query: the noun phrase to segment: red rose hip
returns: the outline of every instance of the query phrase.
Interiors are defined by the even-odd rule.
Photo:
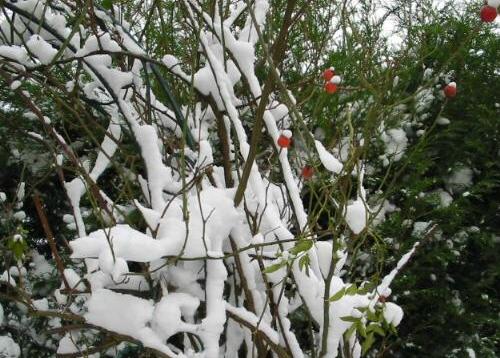
[[[481,8],[480,15],[481,21],[489,23],[494,21],[497,16],[497,10],[496,8],[491,6],[486,5]]]
[[[323,72],[323,77],[325,81],[330,81],[335,74],[334,69],[333,71],[330,67]]]
[[[288,148],[291,144],[291,138],[288,137],[282,134],[283,135],[280,135],[277,141],[278,146],[282,148]]]
[[[314,170],[311,166],[307,165],[303,167],[301,175],[306,180],[310,179],[313,175],[314,174]]]
[[[337,90],[338,88],[336,84],[332,82],[327,82],[324,87],[326,93],[330,94],[334,94]]]
[[[446,97],[449,98],[454,98],[456,95],[457,91],[456,84],[453,82],[445,86],[444,90],[443,90]]]

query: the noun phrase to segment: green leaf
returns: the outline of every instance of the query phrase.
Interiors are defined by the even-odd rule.
[[[295,246],[289,250],[290,253],[296,255],[300,253],[301,252],[308,251],[313,245],[313,241],[308,239],[302,239],[304,240],[299,240]]]
[[[366,329],[365,325],[360,321],[362,320],[358,320],[355,324],[356,324],[356,327],[359,333],[362,337],[366,337],[367,335]]]
[[[16,239],[12,238],[8,240],[7,246],[13,254],[16,259],[17,260],[21,260],[24,256],[24,255],[28,248],[28,246],[25,240],[21,238],[22,239]]]
[[[380,321],[379,314],[378,316],[376,312],[372,312],[369,308],[367,311],[367,316],[368,320],[376,322],[378,322]]]
[[[334,302],[337,301],[343,297],[345,293],[345,287],[344,287],[337,292],[331,297],[329,299],[330,302]]]
[[[367,333],[369,333],[373,332],[381,336],[385,336],[385,333],[381,326],[377,324],[373,323],[371,323],[367,328]]]
[[[283,267],[286,263],[284,260],[283,262],[282,262],[268,266],[269,267],[265,268],[264,273],[268,274],[276,271]]]
[[[370,282],[363,285],[363,287],[361,287],[358,289],[358,293],[361,295],[368,294],[366,293],[372,292],[376,285],[375,284],[375,283]]]
[[[346,332],[344,335],[345,335],[345,341],[348,341],[352,335],[355,331],[356,330],[356,326],[353,324]]]
[[[302,271],[305,267],[306,273],[306,275],[309,276],[309,269],[310,259],[308,255],[306,254],[299,259],[299,269]]]
[[[358,290],[356,284],[353,284],[346,289],[346,293],[347,295],[351,295],[351,296],[356,294]]]
[[[359,321],[359,318],[357,318],[350,316],[342,316],[344,317],[340,317],[340,319],[347,322],[351,322],[355,323]]]
[[[371,348],[374,342],[375,341],[374,336],[371,332],[370,334],[368,334],[365,340],[362,345],[362,354],[365,355],[367,351]]]
[[[110,10],[112,7],[112,0],[103,0],[102,3],[102,7],[108,10]]]

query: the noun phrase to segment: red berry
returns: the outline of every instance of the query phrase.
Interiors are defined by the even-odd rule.
[[[325,81],[330,81],[335,74],[335,73],[332,69],[328,68],[323,73],[323,77]]]
[[[310,179],[313,175],[314,174],[314,170],[311,166],[307,165],[303,167],[302,172],[302,177],[306,180]]]
[[[338,88],[337,89],[337,85],[331,82],[327,82],[324,87],[325,90],[328,94],[332,94],[336,92]]]
[[[452,98],[456,96],[457,90],[456,86],[455,85],[447,84],[444,89],[444,93],[447,98]]]
[[[291,142],[291,138],[288,137],[284,135],[280,135],[277,141],[278,146],[282,148],[287,148],[290,146]]]
[[[482,21],[487,23],[492,22],[494,21],[497,15],[497,10],[496,8],[491,6],[486,5],[481,8],[480,15]]]

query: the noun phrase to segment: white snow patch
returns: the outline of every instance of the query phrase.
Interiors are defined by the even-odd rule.
[[[5,358],[15,358],[20,357],[21,351],[19,346],[11,337],[7,336],[0,336],[0,357]]]
[[[386,302],[384,306],[383,313],[383,314],[385,321],[391,324],[396,327],[397,326],[398,326],[401,321],[403,317],[403,311],[400,306],[397,305],[391,302]]]
[[[399,161],[402,157],[407,147],[408,141],[406,134],[404,130],[399,128],[400,129],[390,129],[386,131],[381,134],[381,138],[385,144],[385,155],[387,158],[391,157],[395,161]],[[388,165],[388,160],[384,160],[384,166]]]
[[[465,191],[465,189],[471,186],[473,182],[472,180],[473,176],[473,172],[471,168],[467,167],[461,167],[452,172],[452,173],[446,180],[447,188],[453,193],[457,192],[458,193]]]
[[[450,124],[450,120],[447,118],[443,117],[439,117],[436,119],[436,123],[439,125],[444,125],[442,126]]]
[[[56,55],[57,54],[57,50],[44,40],[41,36],[35,34],[30,37],[31,38],[27,41],[26,46],[39,60],[42,64],[46,65],[50,64]]]
[[[471,348],[466,348],[466,351],[469,357],[470,358],[476,358],[476,354],[475,351]],[[500,5],[500,0],[498,2]]]
[[[324,165],[326,169],[336,174],[340,173],[342,170],[343,166],[341,162],[330,153],[328,152],[320,141],[316,140],[315,141],[315,145],[319,155],[319,157],[323,165]]]
[[[345,219],[349,227],[353,232],[353,233],[358,234],[363,231],[366,226],[367,218],[367,214],[365,205],[362,199],[358,199],[353,202],[347,206],[345,215]]]

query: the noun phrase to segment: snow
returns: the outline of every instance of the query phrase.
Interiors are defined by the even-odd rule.
[[[41,63],[45,65],[49,65],[57,54],[57,50],[55,49],[40,36],[36,34],[31,36],[29,40],[27,41],[26,46],[29,50],[31,52],[38,58]]]
[[[472,177],[473,179],[473,172],[471,168],[467,167],[461,167],[456,169],[447,177],[445,181],[448,188],[450,192],[455,193],[459,193],[463,192],[467,188],[471,186],[473,182]]]
[[[292,136],[292,131],[288,130],[283,130],[282,133],[282,135],[288,138],[291,138]]]
[[[114,281],[116,282],[120,282],[126,280],[127,276],[126,274],[129,273],[129,270],[127,262],[122,258],[121,257],[117,257],[110,272]]]
[[[199,142],[199,154],[196,167],[197,166],[199,168],[203,168],[213,164],[213,161],[212,148],[210,144],[207,140],[203,140]]]
[[[316,140],[315,141],[315,145],[322,163],[325,167],[328,170],[336,174],[340,173],[342,170],[343,166],[341,162],[330,153],[328,152],[320,141]]]
[[[357,199],[346,207],[345,215],[345,219],[349,227],[353,232],[354,234],[358,234],[362,232],[366,226],[367,222],[367,213],[365,205],[362,199]]]
[[[27,134],[34,138],[39,140],[42,141],[44,137],[39,134],[35,132],[31,131],[27,132]]]
[[[443,126],[450,124],[450,120],[447,118],[441,116],[436,119],[436,123]]]
[[[162,58],[162,62],[171,70],[180,64],[179,60],[174,56],[172,55],[166,55]]]
[[[321,141],[325,139],[326,135],[324,129],[320,127],[317,127],[314,131],[314,138],[319,141]]]
[[[112,68],[107,68],[107,64],[99,64],[95,66],[103,78],[106,83],[114,94],[120,93],[121,89],[129,85],[133,82],[133,76],[131,72],[123,72],[119,70]],[[94,59],[95,55],[90,58]]]
[[[453,197],[446,191],[442,189],[439,189],[435,191],[438,195],[440,200],[440,203],[441,207],[445,208],[450,206],[453,201]]]
[[[14,219],[18,220],[19,221],[23,221],[26,217],[26,213],[24,211],[20,210],[21,211],[17,211],[12,215]]]
[[[393,88],[396,88],[399,83],[400,78],[398,77],[400,76],[395,76],[393,80]]]
[[[2,275],[0,275],[0,281],[8,282],[11,285],[15,287],[16,286],[17,286],[16,282],[12,276],[13,275],[10,275],[8,271],[4,271]]]
[[[70,242],[73,251],[71,258],[77,259],[86,258],[99,258],[100,269],[110,274],[114,269],[113,257],[122,258],[127,261],[148,262],[157,260],[164,256],[177,256],[184,246],[184,257],[197,257],[207,255],[206,244],[208,251],[220,257],[222,243],[228,236],[233,227],[238,223],[236,211],[230,198],[231,192],[224,190],[211,188],[201,191],[199,201],[197,195],[193,195],[188,198],[190,216],[188,237],[186,243],[186,227],[182,220],[182,212],[178,205],[171,205],[161,220],[158,214],[151,210],[138,205],[150,226],[157,229],[159,239],[155,239],[126,225],[122,224],[106,229],[99,230]],[[125,266],[121,263],[121,275]]]
[[[70,182],[65,182],[64,186],[72,207],[74,216],[76,220],[76,224],[78,231],[79,236],[84,236],[86,235],[84,222],[81,214],[80,205],[80,200],[85,191],[85,184],[80,178],[76,177]]]
[[[90,53],[95,52],[101,50],[108,52],[120,52],[121,50],[120,46],[116,42],[110,38],[110,33],[105,33],[98,38],[94,35],[89,36],[86,41],[84,47],[77,51],[75,55],[77,57],[84,57]]]
[[[35,276],[47,276],[51,274],[53,270],[53,268],[48,262],[43,255],[41,255],[36,251],[32,251],[31,253],[33,268],[34,269],[30,272]]]
[[[317,241],[315,244],[318,254],[318,259],[321,271],[323,277],[327,277],[328,273],[330,269],[330,265],[332,264],[332,252],[333,248],[331,243],[327,241]]]
[[[70,268],[66,268],[63,273],[70,287],[70,288],[81,291],[85,290],[85,285],[80,277],[74,270]]]
[[[426,68],[424,71],[423,78],[424,80],[428,80],[431,79],[433,72],[434,72],[432,68]]]
[[[63,338],[59,341],[58,349],[57,350],[57,354],[65,354],[77,352],[79,351],[79,349],[75,344],[74,342],[76,337],[72,337],[72,333],[70,332],[65,334]]]
[[[153,330],[149,326],[153,318],[154,306],[152,302],[144,299],[103,289],[94,291],[87,303],[88,312],[84,316],[85,320],[89,323],[117,333],[130,336],[142,342],[147,347],[157,349],[169,355],[173,355],[173,352],[167,347]]]
[[[381,283],[376,287],[375,294],[371,301],[369,306],[372,311],[380,296],[385,294],[389,288],[392,282],[401,269],[402,269],[413,255],[417,247],[419,246],[420,242],[417,241],[413,246],[411,250],[409,250],[406,254],[401,257],[396,266],[390,273],[383,278]]]
[[[181,319],[183,317],[188,320],[192,320],[200,302],[198,298],[192,296],[184,293],[169,293],[156,304],[153,315],[151,328],[156,332],[157,332],[162,341],[165,341],[179,331],[195,333],[197,328],[197,326],[193,324],[187,323]]]
[[[24,47],[16,46],[12,46],[0,45],[0,56],[27,66],[28,67],[33,66],[33,62],[29,60],[28,54],[25,48]]]
[[[15,90],[19,88],[20,87],[22,83],[20,81],[16,80],[12,82],[10,86],[11,90]]]
[[[467,352],[469,358],[476,358],[476,354],[474,350],[471,348],[466,348],[466,352]],[[500,4],[500,0],[498,0],[498,4]],[[488,1],[492,2],[491,0]],[[491,7],[491,4],[490,5]]]
[[[162,191],[167,188],[171,191],[176,191],[180,189],[180,185],[174,182],[171,173],[163,163],[160,151],[158,145],[158,137],[155,128],[149,125],[145,125],[135,128],[135,137],[141,148],[141,153],[147,169],[149,189],[151,193],[152,204],[152,208],[161,212],[165,206]]]
[[[239,34],[239,38],[249,42],[250,43],[255,44],[258,39],[258,34],[254,24],[253,19],[249,16],[246,21],[245,25]],[[260,28],[265,24],[266,19],[266,15],[268,11],[269,7],[268,1],[264,0],[256,0],[253,10],[257,26]]]
[[[93,232],[88,236],[79,238],[70,242],[70,245],[73,251],[70,258],[96,258],[100,257],[101,253],[109,253],[112,258],[110,244],[111,244],[114,255],[129,260],[139,262],[146,262],[156,260],[167,254],[174,254],[180,251],[180,245],[176,245],[171,252],[165,241],[156,240],[134,229],[127,225],[118,225],[108,229],[104,229]]]
[[[241,307],[235,307],[227,303],[226,302],[225,308],[226,306],[227,311],[237,316],[246,322],[257,328],[258,325],[259,330],[263,332],[274,344],[279,344],[279,336],[277,332],[270,326],[266,323],[259,320],[259,318],[252,313],[245,309]]]
[[[15,358],[20,357],[21,353],[20,347],[19,346],[11,337],[7,336],[0,336],[0,357],[5,358]]]
[[[33,300],[32,303],[33,307],[37,310],[47,311],[49,308],[49,306],[47,298],[43,298],[38,300]]]
[[[114,123],[111,121],[108,127],[105,137],[102,142],[100,148],[98,155],[95,161],[94,166],[92,170],[89,174],[92,179],[96,181],[109,165],[112,158],[118,147],[118,143],[121,138],[121,127],[119,123]]]
[[[401,321],[403,317],[403,311],[401,307],[391,302],[386,302],[384,305],[383,311],[383,315],[386,322],[391,324],[396,327],[398,326]]]
[[[385,221],[386,215],[395,211],[400,210],[395,205],[391,203],[387,200],[383,200],[379,205],[372,210],[372,212],[377,213],[375,218],[373,220],[373,225],[376,226],[380,224]]]
[[[25,196],[25,182],[21,182],[18,187],[16,193],[16,198],[18,202],[22,202]]]
[[[394,128],[386,131],[381,134],[381,138],[385,144],[385,156],[395,161],[399,161],[403,156],[408,144],[408,140],[405,131],[402,129]],[[387,159],[384,160],[384,166],[388,165]]]
[[[419,237],[420,237],[424,234],[430,226],[432,224],[429,222],[423,222],[417,221],[419,222],[415,222],[413,226],[412,236]]]
[[[338,349],[343,335],[351,326],[353,322],[348,322],[341,319],[341,317],[350,316],[355,307],[365,307],[368,305],[369,301],[366,295],[360,295],[356,294],[354,295],[345,295],[341,298],[329,306],[330,319],[327,342],[327,352],[325,356],[332,357],[337,357],[338,353]],[[347,286],[339,277],[333,277],[331,284],[330,296],[332,296],[341,289]]]
[[[122,45],[126,50],[133,54],[138,55],[138,56],[145,55],[145,51],[134,41],[122,27],[118,27],[117,30],[119,34],[121,39]]]
[[[64,214],[63,217],[63,222],[67,224],[75,223],[74,222],[74,218],[73,216],[68,214]]]

